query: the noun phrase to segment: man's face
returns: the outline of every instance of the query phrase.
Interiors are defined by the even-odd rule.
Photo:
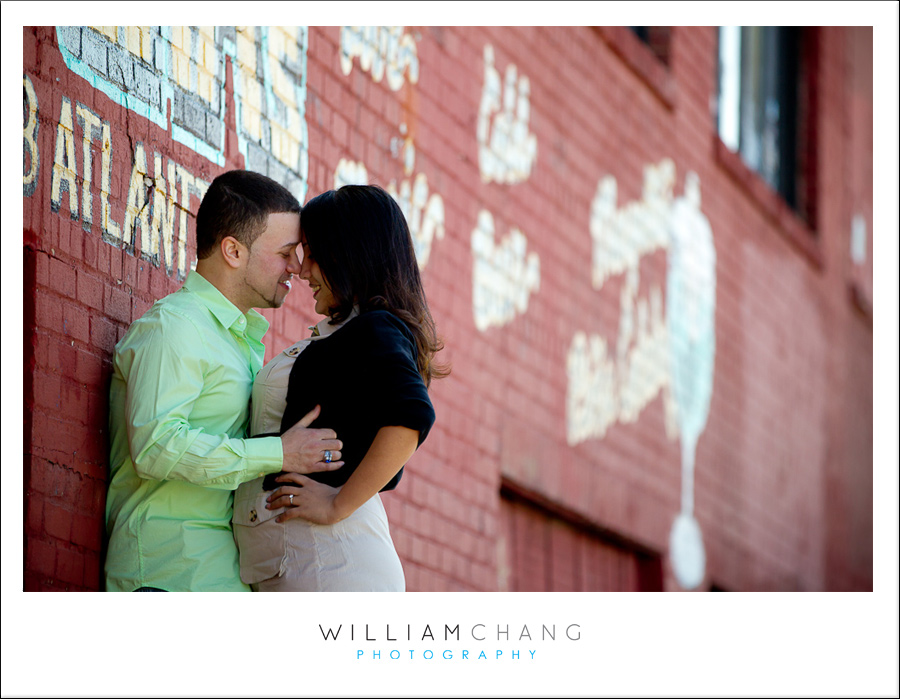
[[[299,213],[269,213],[265,230],[259,235],[250,248],[243,284],[244,298],[247,307],[262,308],[277,308],[282,305],[291,288],[291,276],[300,273],[300,264],[297,254],[297,247],[300,241],[300,220]]]

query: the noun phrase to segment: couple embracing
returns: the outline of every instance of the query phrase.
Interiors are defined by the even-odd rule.
[[[107,591],[404,591],[405,580],[378,492],[396,488],[405,464],[426,437],[436,417],[427,390],[431,380],[447,373],[432,362],[441,347],[426,300],[407,223],[394,199],[377,186],[350,185],[318,195],[303,207],[287,189],[261,174],[240,170],[223,173],[213,181],[196,213],[197,264],[180,290],[156,302],[128,331],[115,348],[110,395],[110,479],[106,515],[109,544],[104,573]],[[266,319],[254,309],[281,307],[296,276],[309,283],[321,321],[304,337],[263,365]]]

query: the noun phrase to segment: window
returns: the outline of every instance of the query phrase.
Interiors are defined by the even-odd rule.
[[[501,519],[499,587],[501,591],[663,591],[663,568],[661,555],[628,541],[612,532],[602,530],[583,517],[505,478],[501,482]]]
[[[613,52],[619,56],[650,88],[669,110],[674,108],[676,100],[676,92],[674,79],[669,67],[672,39],[672,27],[642,27],[605,26],[593,28],[603,38]]]
[[[671,37],[671,27],[637,26],[633,26],[629,28],[653,53],[664,65],[669,66],[670,43]]]
[[[720,139],[732,151],[740,154],[741,160],[785,200],[789,206],[812,226],[812,175],[815,171],[812,132],[813,98],[812,70],[814,30],[797,27],[719,27],[718,130]]]

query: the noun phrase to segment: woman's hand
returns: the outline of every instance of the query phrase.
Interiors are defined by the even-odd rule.
[[[381,490],[409,459],[415,451],[418,441],[418,432],[402,426],[385,426],[379,430],[364,458],[345,484],[337,488],[326,485],[298,473],[284,473],[275,480],[286,484],[273,491],[267,499],[267,509],[286,508],[285,512],[276,518],[277,523],[299,518],[318,524],[334,524],[346,518]]]
[[[328,525],[337,523],[347,516],[338,512],[335,506],[335,499],[341,489],[332,487],[318,482],[298,473],[288,473],[280,475],[276,480],[285,484],[272,492],[267,499],[267,509],[286,508],[284,513],[275,518],[280,523],[299,518],[318,524]]]

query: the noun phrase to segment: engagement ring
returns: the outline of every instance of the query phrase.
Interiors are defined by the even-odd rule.
[[[324,452],[324,462],[329,464],[332,460],[332,453],[329,449]]]

